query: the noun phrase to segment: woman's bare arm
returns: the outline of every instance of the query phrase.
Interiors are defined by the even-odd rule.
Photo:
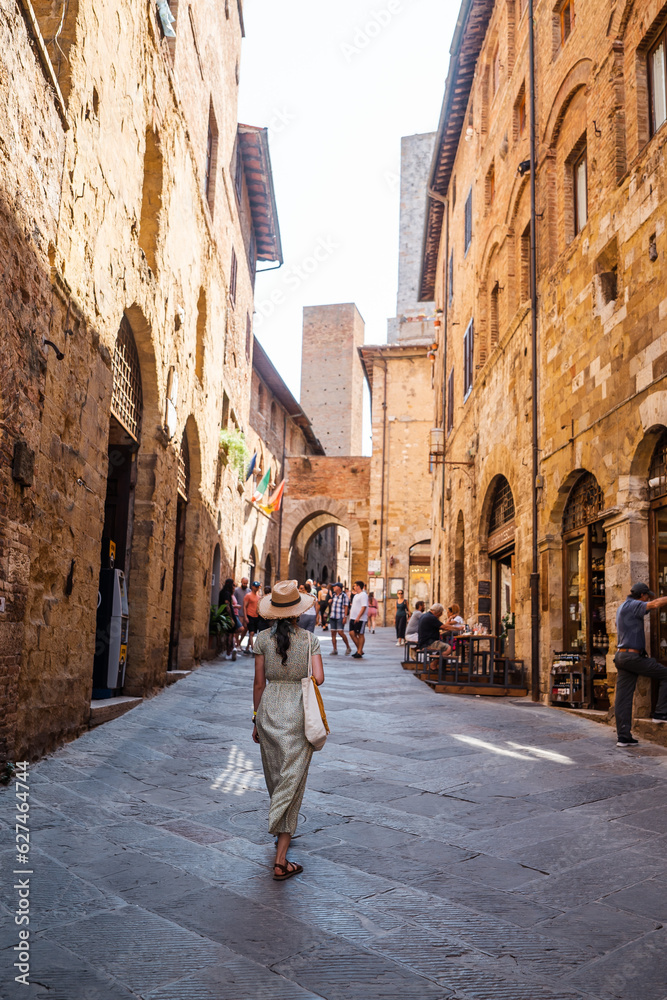
[[[265,661],[264,655],[255,655],[255,673],[253,689],[253,700],[254,710],[257,711],[263,693],[266,686],[265,669],[264,665]]]
[[[312,654],[312,669],[313,677],[318,686],[321,686],[324,682],[324,672],[321,654]]]

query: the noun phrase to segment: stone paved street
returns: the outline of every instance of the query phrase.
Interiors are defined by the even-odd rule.
[[[436,695],[401,668],[391,633],[387,630],[368,639],[365,662],[326,656],[331,646],[325,632],[325,702],[334,735],[313,762],[299,833],[290,854],[306,868],[302,876],[280,885],[269,878],[273,847],[266,826],[267,801],[257,747],[250,740],[252,660],[210,663],[125,716],[83,736],[36,765],[32,770],[32,986],[14,984],[13,867],[13,790],[0,795],[3,876],[2,996],[62,1000],[246,1000],[343,1000],[487,1000],[664,1000],[667,988],[667,751],[647,744],[632,752],[617,750],[611,729],[529,702]]]

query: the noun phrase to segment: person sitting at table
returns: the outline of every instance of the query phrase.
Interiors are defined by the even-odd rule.
[[[447,656],[451,651],[451,646],[440,638],[443,625],[441,620],[444,613],[443,605],[436,603],[431,606],[428,611],[423,614],[419,621],[418,630],[418,649],[425,649],[429,652],[443,653]]]
[[[454,603],[448,609],[448,616],[444,623],[447,630],[455,635],[464,631],[465,627],[464,621],[460,614],[460,608],[458,604]]]

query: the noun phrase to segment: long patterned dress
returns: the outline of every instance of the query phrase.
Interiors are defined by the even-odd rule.
[[[257,634],[254,645],[254,653],[264,655],[265,673],[267,684],[261,699],[256,718],[263,767],[267,788],[271,797],[269,812],[269,833],[276,834],[284,832],[295,833],[314,747],[306,739],[301,680],[308,675],[308,641],[312,655],[320,653],[320,640],[309,632],[299,628],[293,630],[285,666],[277,650],[274,626]]]

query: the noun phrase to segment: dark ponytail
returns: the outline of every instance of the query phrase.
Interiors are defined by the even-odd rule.
[[[290,646],[291,638],[291,634],[294,630],[294,620],[283,618],[277,620],[276,631],[276,644],[278,653],[281,658],[282,664],[285,665],[287,661],[287,656]]]

